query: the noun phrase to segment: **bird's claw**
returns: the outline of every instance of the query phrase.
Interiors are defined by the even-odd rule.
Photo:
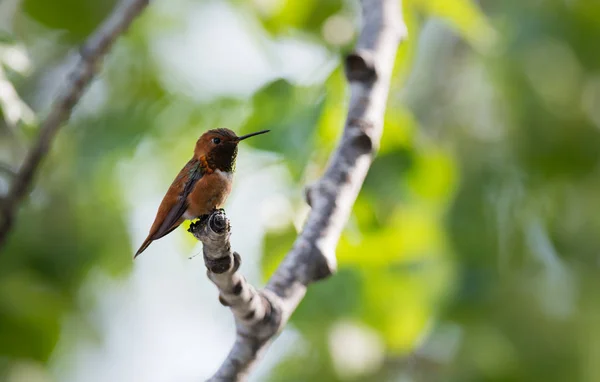
[[[189,228],[188,227],[188,232],[194,233],[192,232],[200,225],[206,224],[207,223],[210,216],[209,214],[204,214],[206,215],[202,215],[198,216],[197,220],[191,222]]]
[[[205,214],[198,217],[198,219],[197,224],[205,224],[207,223],[210,216],[209,214]]]
[[[208,224],[209,220],[210,217],[214,214],[219,212],[225,214],[225,210],[222,208],[213,208],[213,209],[210,214],[206,214],[198,216],[196,220],[191,223],[187,231],[193,233],[193,231],[197,229],[200,225],[201,226]]]

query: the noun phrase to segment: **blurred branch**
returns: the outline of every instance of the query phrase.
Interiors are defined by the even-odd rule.
[[[0,162],[0,172],[5,174],[8,175],[9,178],[13,178],[17,176],[17,173],[10,165],[3,163]]]
[[[209,269],[209,278],[219,287],[222,302],[231,306],[236,320],[237,336],[231,352],[210,381],[239,381],[245,379],[251,366],[285,325],[304,295],[309,284],[329,276],[336,270],[335,249],[379,144],[383,129],[383,120],[392,71],[398,45],[405,32],[398,0],[362,0],[363,27],[355,51],[347,57],[345,62],[346,76],[351,85],[351,99],[343,136],[322,178],[307,189],[307,200],[312,208],[302,232],[264,290],[256,291],[237,274],[238,263],[231,251],[227,235],[218,238],[195,233],[205,246],[205,260]],[[212,261],[223,262],[224,273],[211,272]],[[191,231],[196,232],[203,225],[195,225]]]
[[[27,155],[12,183],[6,198],[0,206],[0,248],[4,243],[13,224],[20,204],[27,194],[36,173],[42,161],[46,155],[58,130],[68,119],[73,109],[80,99],[85,89],[96,73],[98,64],[119,36],[127,29],[134,19],[148,4],[150,0],[123,0],[97,31],[90,36],[80,51],[80,57],[69,77],[66,85],[53,104],[47,117],[41,125],[39,136]]]

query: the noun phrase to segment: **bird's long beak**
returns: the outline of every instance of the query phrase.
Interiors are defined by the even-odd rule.
[[[258,135],[266,133],[267,133],[271,130],[263,130],[261,131],[260,131],[252,133],[238,137],[238,141],[241,141],[248,138]]]

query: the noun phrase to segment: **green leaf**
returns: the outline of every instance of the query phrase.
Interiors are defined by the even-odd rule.
[[[444,0],[409,0],[410,4],[423,10],[430,16],[436,16],[448,20],[459,32],[464,37],[474,45],[485,49],[490,48],[495,41],[496,34],[492,26],[485,15],[477,5],[475,1],[469,0],[454,0],[450,1]]]
[[[35,273],[23,270],[0,278],[0,353],[14,357],[32,358],[41,361],[45,361],[54,347],[59,335],[61,317],[68,305],[68,300],[61,296],[60,292],[53,288],[52,283]]]
[[[83,41],[109,14],[115,5],[117,0],[55,0],[51,1],[41,0],[23,0],[23,9],[30,17],[49,28],[66,31],[66,37],[70,42],[77,43]]]
[[[341,10],[343,6],[343,1],[339,0],[307,0],[303,1],[284,1],[283,6],[277,7],[268,12],[262,13],[258,13],[262,20],[263,24],[267,30],[275,34],[285,33],[292,29],[300,30],[317,34],[321,32],[322,25],[327,18]]]
[[[308,154],[312,150],[317,123],[323,110],[324,99],[321,88],[302,88],[294,86],[285,80],[280,79],[269,84],[257,92],[252,100],[253,108],[252,114],[240,133],[244,134],[264,129],[271,129],[270,133],[263,136],[259,139],[251,140],[250,144],[260,149],[285,154],[285,160],[295,178],[299,179],[302,174],[307,163]]]
[[[262,276],[265,281],[269,279],[283,259],[292,247],[294,241],[298,234],[295,228],[291,225],[282,230],[267,232],[263,241],[263,255],[261,259],[261,264]]]

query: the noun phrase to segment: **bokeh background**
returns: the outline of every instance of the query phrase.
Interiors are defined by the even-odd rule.
[[[403,11],[410,38],[400,47],[389,100],[381,150],[370,172],[338,248],[339,274],[312,287],[289,324],[253,373],[251,381],[600,381],[600,3],[596,0],[403,0]],[[217,292],[205,276],[198,244],[183,228],[155,243],[135,262],[130,258],[145,236],[164,191],[191,155],[195,140],[206,129],[226,126],[240,133],[269,128],[272,133],[245,142],[240,148],[235,187],[226,209],[233,223],[233,247],[243,255],[242,271],[253,284],[262,286],[292,243],[308,211],[303,199],[303,185],[319,177],[341,132],[349,95],[340,60],[352,47],[358,31],[359,4],[354,0],[156,0],[116,44],[95,80],[54,143],[6,246],[0,251],[0,380],[12,382],[187,382],[204,380],[216,370],[234,339],[233,317],[217,302]],[[74,61],[78,47],[115,5],[112,0],[0,0],[0,194],[7,191],[11,169],[17,168]]]

